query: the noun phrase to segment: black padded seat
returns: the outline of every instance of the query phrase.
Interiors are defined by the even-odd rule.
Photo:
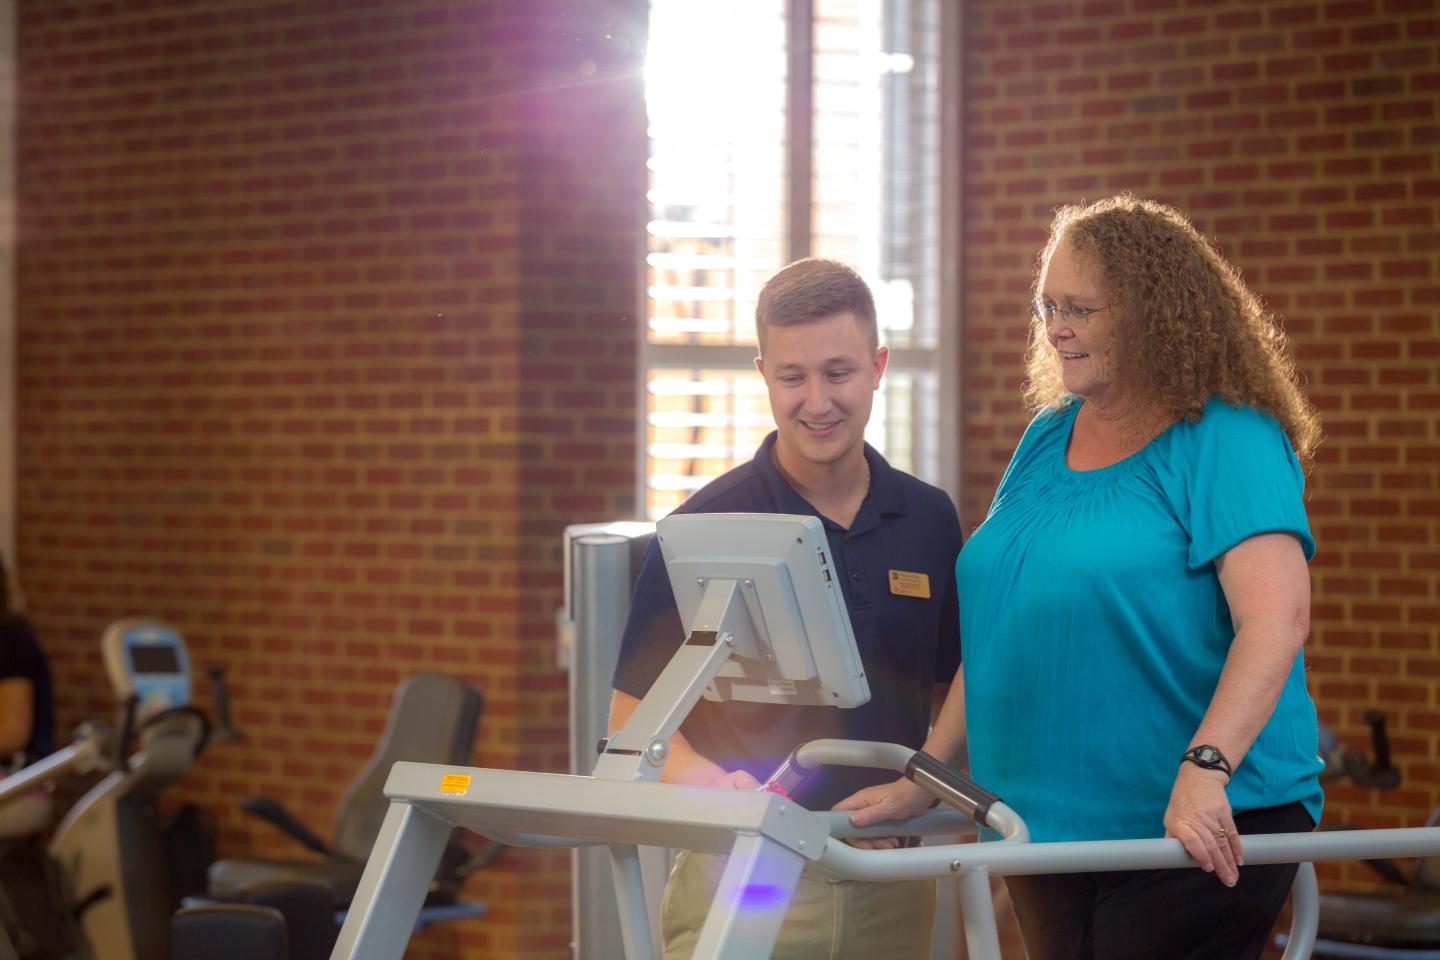
[[[211,897],[224,900],[249,900],[251,891],[260,886],[278,883],[298,883],[318,885],[329,891],[337,904],[347,904],[352,900],[363,873],[364,864],[314,860],[222,860],[212,864],[208,874],[208,890]]]
[[[1354,891],[1338,894],[1322,894],[1319,900],[1320,922],[1319,939],[1397,948],[1419,948],[1440,949],[1440,897],[1434,892],[1386,890]]]
[[[1358,956],[1352,952],[1340,952],[1342,945],[1362,945],[1382,952],[1364,954],[1375,957],[1392,948],[1402,955],[1411,950],[1440,951],[1440,856],[1418,857],[1409,877],[1393,862],[1367,862],[1393,884],[1382,888],[1367,890],[1336,890],[1319,896],[1318,941],[1314,956]],[[1431,813],[1424,826],[1433,827],[1440,823],[1440,807]],[[1335,952],[1326,952],[1327,943],[1335,944]]]

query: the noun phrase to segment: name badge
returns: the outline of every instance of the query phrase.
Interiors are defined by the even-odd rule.
[[[892,595],[929,599],[931,594],[928,574],[891,569],[888,574],[889,588]]]

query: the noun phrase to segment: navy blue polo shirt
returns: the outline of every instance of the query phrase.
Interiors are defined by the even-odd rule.
[[[690,497],[675,513],[773,513],[817,516],[823,522],[870,687],[871,700],[854,709],[700,700],[680,729],[699,752],[728,770],[745,769],[763,782],[796,746],[813,739],[829,737],[893,742],[920,748],[928,730],[935,682],[950,683],[959,662],[958,612],[953,568],[962,542],[955,506],[944,492],[892,467],[868,444],[864,448],[871,472],[870,488],[849,530],[824,517],[785,480],[772,461],[776,434],[772,432],[751,460],[716,479]],[[642,562],[613,680],[614,688],[641,699],[685,638],[658,542],[652,540]],[[893,780],[894,772],[826,767],[801,788],[795,799],[811,809],[826,809],[860,788]],[[928,577],[928,599],[891,591],[891,571]]]

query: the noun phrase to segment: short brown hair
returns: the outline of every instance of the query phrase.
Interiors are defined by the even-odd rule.
[[[756,308],[756,339],[763,348],[765,331],[770,326],[791,326],[819,320],[843,312],[852,313],[866,334],[873,354],[878,348],[877,314],[872,294],[868,286],[854,269],[838,261],[818,258],[806,258],[791,263],[768,280],[761,289]]]

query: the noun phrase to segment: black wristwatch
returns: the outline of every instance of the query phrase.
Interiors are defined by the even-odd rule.
[[[1213,745],[1207,744],[1201,744],[1192,748],[1184,754],[1183,759],[1206,769],[1220,770],[1226,774],[1228,778],[1233,776],[1232,766],[1219,749]]]

